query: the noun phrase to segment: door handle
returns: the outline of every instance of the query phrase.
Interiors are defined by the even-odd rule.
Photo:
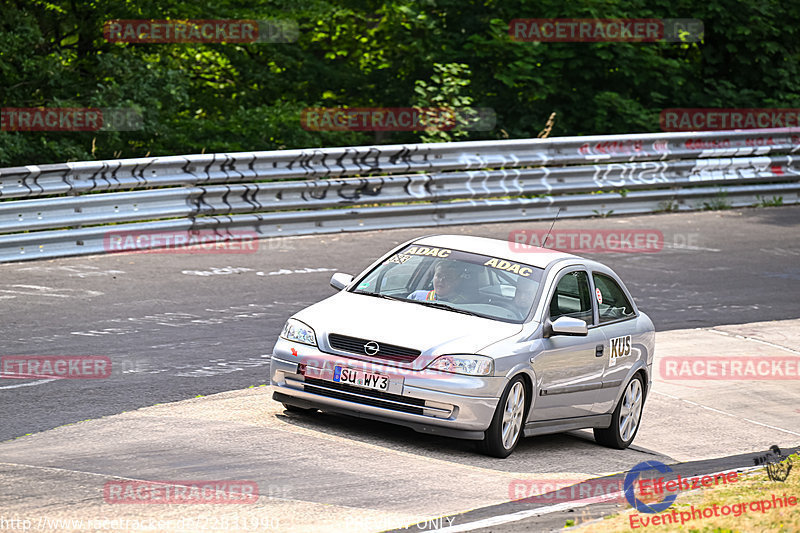
[[[596,345],[596,354],[595,352],[596,357],[602,357],[603,355],[604,350],[604,346],[603,344],[600,344]]]

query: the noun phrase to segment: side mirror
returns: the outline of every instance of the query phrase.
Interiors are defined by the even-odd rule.
[[[550,329],[553,335],[580,336],[584,336],[588,335],[588,327],[585,321],[580,319],[563,316],[550,323]]]
[[[336,272],[338,273],[333,274],[330,281],[330,285],[334,288],[338,290],[343,290],[346,286],[350,284],[354,278],[350,275],[345,273],[340,273]]]

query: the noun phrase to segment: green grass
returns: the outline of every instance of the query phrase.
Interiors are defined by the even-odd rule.
[[[765,197],[757,196],[758,201],[753,207],[775,207],[783,205],[783,198],[778,196],[773,196],[772,199],[768,199]]]
[[[667,200],[660,202],[656,211],[657,212],[675,212],[679,210],[679,203],[674,200]]]
[[[732,208],[731,204],[727,200],[727,192],[720,190],[713,199],[707,202],[703,202],[702,207],[703,210],[722,210]]]

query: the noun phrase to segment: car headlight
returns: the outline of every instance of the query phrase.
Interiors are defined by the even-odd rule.
[[[280,335],[280,337],[288,340],[313,346],[317,346],[316,338],[314,330],[309,326],[298,320],[289,318],[287,321]]]
[[[460,355],[444,355],[439,357],[429,364],[427,368],[452,373],[479,376],[487,376],[492,375],[494,370],[493,359],[485,356],[466,354]]]

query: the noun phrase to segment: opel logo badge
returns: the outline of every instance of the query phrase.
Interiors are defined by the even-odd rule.
[[[377,342],[373,341],[370,341],[364,345],[364,350],[367,355],[374,355],[378,352],[380,348]]]

